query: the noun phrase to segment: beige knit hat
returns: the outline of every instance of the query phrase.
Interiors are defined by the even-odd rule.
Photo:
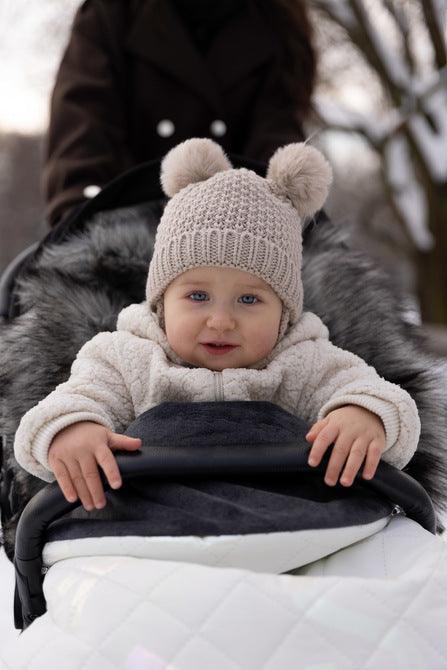
[[[153,256],[150,264],[146,294],[150,306],[160,314],[161,299],[168,285],[179,275],[189,269],[199,266],[224,266],[243,270],[264,279],[284,302],[279,337],[283,335],[288,325],[296,323],[302,311],[303,295],[301,276],[302,243],[301,238],[301,222],[304,217],[313,215],[323,204],[327,196],[333,173],[328,163],[318,150],[303,143],[291,144],[277,150],[269,162],[266,178],[261,177],[251,170],[233,168],[220,145],[207,138],[187,140],[171,150],[163,160],[161,168],[161,182],[163,190],[171,199],[166,206],[157,229]]]

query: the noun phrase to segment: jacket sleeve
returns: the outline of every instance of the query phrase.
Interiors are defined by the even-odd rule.
[[[14,449],[16,459],[20,465],[30,473],[47,481],[53,481],[54,477],[48,465],[48,450],[54,436],[65,427],[80,421],[92,421],[102,425],[115,432],[126,428],[135,418],[131,396],[120,369],[118,350],[117,333],[102,332],[98,334],[81,348],[72,366],[68,381],[57,386],[55,390],[26,413],[22,418],[15,436]]]
[[[111,10],[105,12],[99,0],[87,0],[80,8],[75,17],[69,41],[58,71],[52,95],[46,152],[43,174],[43,186],[49,222],[53,225],[74,206],[85,199],[84,188],[90,185],[102,186],[130,165],[126,126],[124,81],[120,71],[120,65],[119,40],[112,37],[114,24],[119,20],[115,16],[117,3],[113,3]]]
[[[300,399],[298,412],[301,417],[312,422],[323,418],[335,409],[348,404],[361,406],[375,413],[383,421],[386,437],[386,445],[382,459],[401,470],[408,463],[416,450],[419,439],[421,427],[416,404],[409,394],[399,386],[387,381],[378,375],[375,369],[353,353],[340,349],[324,338],[319,338],[312,343],[313,363]]]

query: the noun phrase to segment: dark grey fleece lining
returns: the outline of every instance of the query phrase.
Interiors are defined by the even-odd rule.
[[[236,477],[226,475],[225,480],[196,478],[174,482],[163,482],[140,478],[127,483],[120,490],[107,492],[108,502],[106,508],[88,513],[78,508],[50,525],[47,532],[47,541],[92,537],[119,536],[210,536],[336,528],[367,524],[386,517],[391,513],[393,505],[360,486],[331,488],[324,484],[322,476],[311,472],[304,474],[276,474]],[[233,402],[229,403],[165,403],[144,413],[129,426],[125,433],[142,438],[143,444],[193,446],[232,445],[296,443],[298,449],[309,450],[309,444],[304,440],[309,426],[300,419],[270,403],[258,402]]]

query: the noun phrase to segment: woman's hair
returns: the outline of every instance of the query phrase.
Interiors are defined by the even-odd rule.
[[[285,87],[302,120],[310,110],[310,102],[315,82],[317,61],[313,43],[313,30],[305,0],[257,0],[257,4],[263,13],[271,20],[271,24],[277,34],[282,46],[280,66],[283,74]]]

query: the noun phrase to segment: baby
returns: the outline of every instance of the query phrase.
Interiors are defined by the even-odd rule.
[[[220,146],[208,139],[190,139],[171,150],[162,163],[161,178],[164,191],[171,198],[160,221],[149,271],[145,302],[129,306],[119,314],[116,332],[101,332],[83,346],[73,364],[70,377],[23,417],[14,439],[17,462],[33,474],[48,481],[56,478],[67,500],[74,502],[79,497],[86,510],[105,506],[105,497],[99,474],[99,465],[113,489],[122,484],[113,449],[135,450],[141,446],[140,440],[119,434],[139,415],[164,401],[191,402],[218,400],[269,401],[313,424],[306,438],[310,442],[309,465],[317,466],[330,445],[334,444],[325,475],[326,484],[350,486],[361,467],[363,478],[372,479],[381,458],[402,469],[416,450],[421,427],[415,403],[405,391],[379,377],[375,370],[358,357],[329,343],[327,329],[317,316],[303,310],[301,221],[322,207],[331,181],[331,167],[317,150],[302,143],[279,148],[270,161],[265,179],[247,169],[233,169]]]

